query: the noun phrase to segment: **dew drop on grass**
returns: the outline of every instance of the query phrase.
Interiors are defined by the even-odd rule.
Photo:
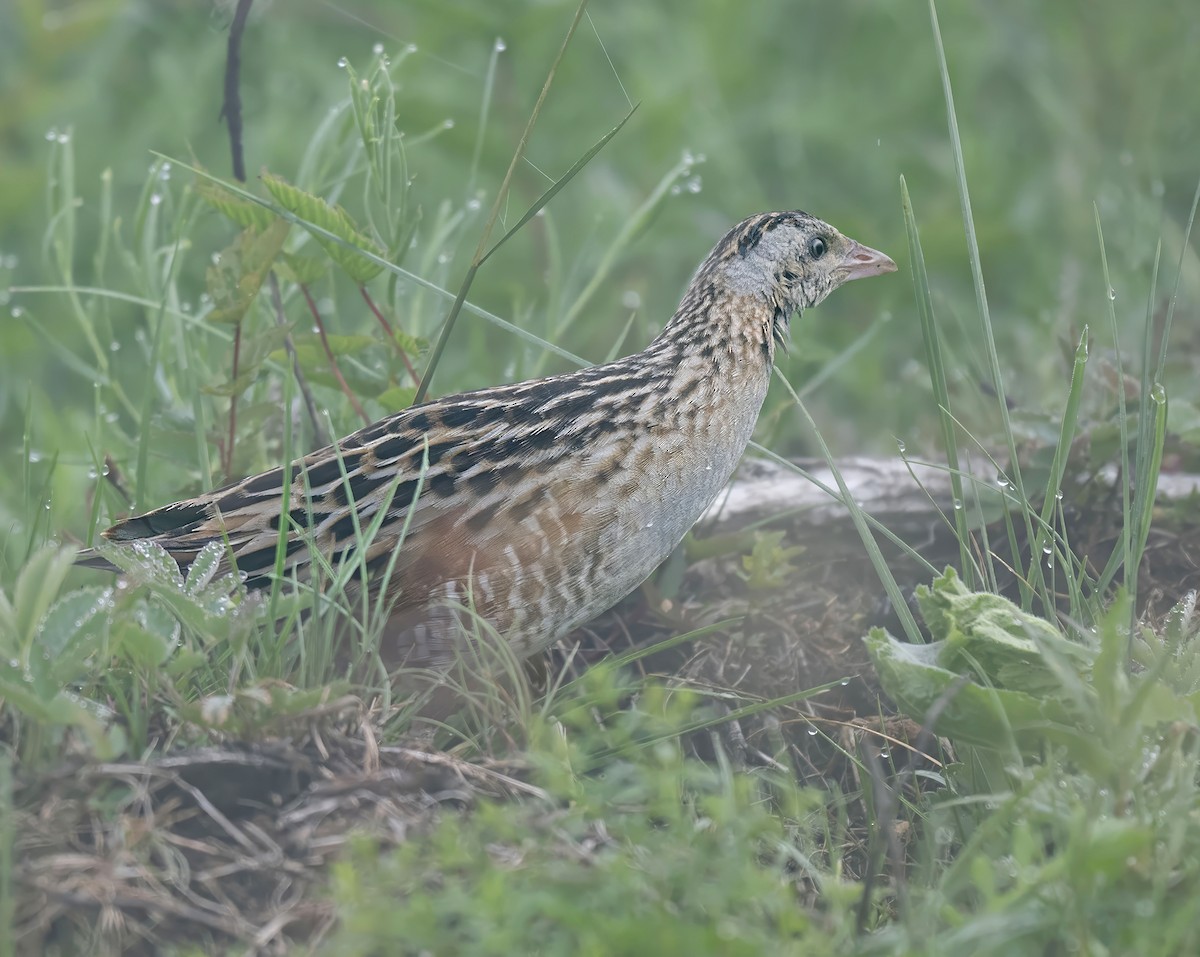
[[[623,308],[630,310],[636,310],[640,308],[642,304],[642,300],[640,295],[637,290],[632,289],[628,289],[621,295],[621,304]]]
[[[688,192],[695,194],[701,193],[702,187],[702,181],[701,177],[697,175],[690,178],[686,185]]]
[[[1117,297],[1116,291],[1113,287],[1109,287],[1108,296],[1110,301],[1115,301]]]
[[[1004,489],[1010,487],[1010,483],[1003,473],[997,473],[996,480],[996,484],[999,488]]]
[[[963,509],[963,504],[961,500],[955,499],[953,502],[953,506],[954,510],[959,511]]]
[[[818,730],[814,727],[807,728],[807,734],[810,736],[815,736],[818,734]]]
[[[70,135],[64,132],[60,132],[56,138],[56,143],[60,145],[65,145],[70,142]]]
[[[24,313],[23,307],[14,305],[11,309],[10,314],[12,318],[20,318]]]
[[[906,443],[900,439],[896,439],[897,448],[899,453],[902,455],[906,453]]]
[[[1052,555],[1052,545],[1047,544],[1042,547],[1043,554],[1048,555]]]
[[[337,67],[340,69],[344,69],[348,66],[349,62],[347,58],[343,56],[337,60]]]
[[[1056,491],[1055,496],[1056,501],[1063,501],[1063,493],[1061,489]]]
[[[45,140],[49,142],[55,142],[58,136],[58,130],[52,126],[44,135]]]
[[[381,56],[384,52],[384,46],[381,42],[377,42],[372,46],[372,51],[375,56]]]
[[[506,42],[501,38],[496,38],[494,45],[494,50],[497,52],[504,52],[507,48]]]
[[[447,130],[455,128],[455,120],[452,118],[446,118],[442,124],[442,128]]]
[[[467,201],[466,206],[467,210],[474,212],[480,210],[482,205],[481,201],[477,198],[473,198]]]

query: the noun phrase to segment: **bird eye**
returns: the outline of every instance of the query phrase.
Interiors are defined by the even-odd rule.
[[[820,259],[826,252],[828,247],[824,238],[818,236],[810,240],[809,245],[809,252],[813,260]]]

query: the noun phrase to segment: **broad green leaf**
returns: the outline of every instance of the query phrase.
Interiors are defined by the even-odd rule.
[[[241,320],[256,298],[271,267],[278,257],[290,226],[289,222],[276,218],[264,229],[249,227],[242,231],[228,247],[220,253],[218,260],[207,269],[207,290],[215,305],[206,318],[213,322],[235,323]]]
[[[1036,749],[1042,737],[1083,737],[1075,728],[1077,717],[1056,699],[995,687],[986,687],[969,681],[958,686],[959,675],[938,662],[945,649],[942,643],[919,645],[899,641],[882,629],[874,628],[864,640],[884,690],[910,718],[923,723],[936,704],[941,710],[934,727],[936,732],[967,743],[1005,751],[1015,743],[1020,747]]]
[[[51,608],[41,622],[36,643],[30,657],[31,673],[39,680],[44,676],[57,689],[87,672],[88,660],[103,643],[108,631],[114,592],[109,587],[91,586],[68,593]]]
[[[285,252],[279,265],[279,273],[281,277],[301,285],[312,285],[324,276],[328,267],[328,259],[318,256],[310,256]]]
[[[393,412],[397,412],[407,408],[412,404],[416,391],[415,387],[392,387],[379,394],[375,399],[388,410]]]
[[[15,612],[16,636],[22,650],[27,650],[37,627],[56,598],[75,557],[74,551],[54,545],[48,545],[33,554],[18,577],[14,591],[13,608]]]

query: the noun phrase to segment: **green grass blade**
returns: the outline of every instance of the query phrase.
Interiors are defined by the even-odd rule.
[[[434,345],[414,397],[414,405],[423,401],[457,319],[476,274],[485,257],[485,251],[492,230],[508,197],[511,181],[518,166],[525,155],[527,144],[568,46],[585,12],[587,0],[580,0],[575,15],[546,77],[541,91],[518,143],[498,191],[466,275]]]
[[[897,615],[909,640],[915,643],[923,643],[923,638],[914,617],[871,532],[863,512],[849,491],[828,447],[802,400],[785,377],[776,369],[777,378],[781,381],[816,439],[822,454],[838,485],[842,500],[849,511],[853,523],[867,551],[872,564],[893,605],[893,609]]]
[[[934,0],[929,0],[929,10],[942,84],[958,189],[978,312],[983,329],[983,342],[987,355],[992,385],[995,391],[1009,455],[1012,484],[1023,506],[1022,513],[1026,528],[1027,541],[1033,542],[1034,536],[1030,512],[1019,465],[1014,432],[1011,424],[1001,368],[991,322],[965,170],[962,145],[958,127],[949,72]],[[1021,604],[1024,609],[1030,606],[1033,591],[1038,591],[1048,612],[1054,608],[1052,599],[1045,589],[1037,556],[1031,554],[1028,581],[1021,579]]]
[[[538,197],[525,213],[480,259],[479,266],[485,262],[509,239],[526,224],[591,161],[612,138],[617,135],[639,107],[636,103],[627,113],[620,122],[605,134],[571,166],[569,170]]]
[[[941,346],[941,341],[934,316],[929,283],[914,210],[904,177],[900,180],[903,210],[918,310],[934,396],[939,410],[939,420],[954,500],[959,503],[964,501],[957,443]],[[954,513],[954,525],[960,553],[960,569],[969,588],[978,587],[974,566],[969,552],[969,531],[965,508],[955,508]]]

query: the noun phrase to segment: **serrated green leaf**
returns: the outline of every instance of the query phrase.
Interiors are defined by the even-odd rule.
[[[279,218],[267,208],[236,195],[217,182],[210,179],[198,178],[193,188],[196,194],[213,208],[242,228],[250,228],[263,231]]]
[[[261,178],[267,190],[280,205],[298,217],[334,262],[338,264],[356,283],[362,284],[377,276],[383,267],[357,254],[356,248],[381,258],[385,252],[360,229],[342,207],[329,204],[323,199],[300,189],[278,176],[263,171]],[[350,248],[330,239],[326,233],[335,236],[356,249]],[[309,228],[310,224],[325,232],[320,232]]]
[[[183,581],[178,565],[158,542],[139,540],[129,544],[118,544],[105,540],[99,540],[95,550],[103,557],[137,582],[166,587],[178,591],[182,591]]]
[[[202,548],[190,566],[184,586],[185,592],[190,596],[194,596],[203,589],[211,582],[217,571],[225,552],[225,547],[223,543],[214,541],[209,543]]]
[[[410,357],[417,357],[428,351],[429,345],[429,339],[410,335],[394,325],[393,327],[394,339],[399,347]]]
[[[242,231],[207,270],[207,291],[215,304],[207,316],[209,321],[221,323],[239,322],[255,300],[272,266],[278,257],[290,226],[288,222],[277,217],[264,229],[249,227]]]

